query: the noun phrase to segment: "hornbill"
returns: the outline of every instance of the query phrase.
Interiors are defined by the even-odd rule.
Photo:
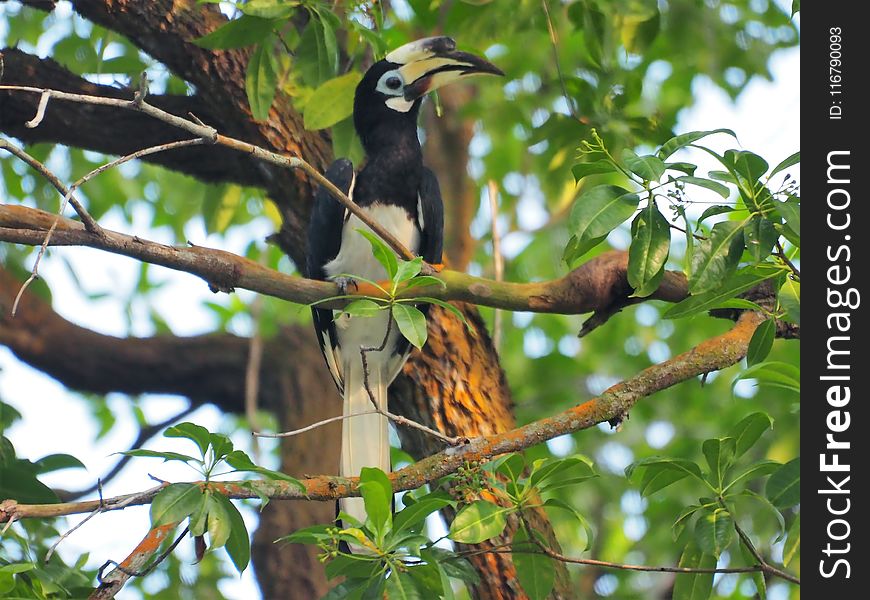
[[[456,50],[456,43],[448,37],[430,37],[403,45],[370,67],[355,90],[353,122],[367,156],[359,172],[348,159],[337,159],[326,172],[326,177],[410,250],[432,265],[441,263],[443,238],[443,206],[436,176],[424,166],[417,131],[418,112],[424,95],[440,87],[479,74],[504,75],[499,69],[480,57]],[[360,348],[382,348],[366,354],[368,385],[380,409],[387,410],[387,388],[400,371],[411,349],[385,310],[374,317],[355,317],[316,307],[312,309],[315,328],[328,367],[343,399],[343,414],[371,413],[343,419],[340,476],[357,476],[363,467],[376,467],[386,472],[391,471],[387,418],[372,412]],[[316,193],[308,233],[306,260],[307,277],[322,280],[348,275],[377,281],[386,279],[385,270],[374,257],[369,243],[357,230],[370,230],[322,187]],[[340,500],[339,508],[364,523],[367,518],[361,498]]]

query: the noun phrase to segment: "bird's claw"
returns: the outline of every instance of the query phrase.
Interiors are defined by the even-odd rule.
[[[443,271],[445,267],[444,263],[439,263],[433,264],[424,262],[421,269],[421,274],[427,276],[433,276]]]
[[[358,284],[356,280],[350,277],[337,277],[332,280],[338,288],[340,295],[347,295],[348,291],[351,286],[353,287],[354,291],[357,291],[359,288]]]

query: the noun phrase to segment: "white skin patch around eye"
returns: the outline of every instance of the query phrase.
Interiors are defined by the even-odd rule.
[[[410,101],[406,100],[401,96],[397,96],[386,100],[386,105],[390,108],[399,112],[407,113],[412,107],[415,101]]]

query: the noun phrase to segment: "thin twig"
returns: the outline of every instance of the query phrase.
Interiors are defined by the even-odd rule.
[[[260,425],[257,413],[260,383],[260,373],[262,361],[263,345],[260,323],[262,318],[264,297],[258,294],[252,301],[250,312],[253,325],[253,331],[248,343],[249,350],[245,373],[244,401],[246,418],[252,431],[260,430]],[[252,449],[255,461],[259,463],[259,446],[256,435],[252,439]],[[260,255],[258,262],[265,266],[265,252]]]
[[[785,263],[794,274],[799,281],[800,278],[800,271],[787,256],[785,251],[780,240],[777,238],[776,245],[777,251],[776,255]]]
[[[267,438],[279,438],[292,437],[318,428],[325,425],[338,421],[364,415],[381,414],[382,412],[375,410],[345,415],[341,415],[325,419],[304,427],[297,429],[279,433],[265,433],[256,431],[252,432],[252,436]]]
[[[545,15],[553,53],[554,61],[562,92],[567,104],[572,117],[576,120],[579,120],[574,104],[573,99],[568,93],[564,76],[561,69],[558,52],[558,39],[554,28],[552,22],[547,0],[541,0]]]
[[[488,182],[488,193],[491,216],[492,251],[493,257],[494,279],[499,282],[503,281],[504,259],[501,250],[501,241],[498,229],[498,186],[495,180],[490,179]],[[493,345],[497,350],[500,346],[502,331],[502,312],[495,308],[493,320],[493,332],[492,337]]]
[[[216,129],[169,113],[145,102],[142,91],[137,91],[133,100],[127,100],[64,92],[56,90],[25,86],[9,85],[0,85],[0,91],[14,91],[43,94],[48,93],[51,97],[72,102],[115,107],[142,112],[147,115],[189,132],[211,143],[222,145],[250,155],[260,160],[285,168],[300,169],[322,186],[346,208],[386,242],[403,259],[410,260],[416,257],[399,240],[363,210],[314,167],[300,157],[281,155],[243,141],[219,134]]]
[[[764,558],[754,545],[749,537],[734,519],[734,527],[741,541],[744,545],[758,562],[758,568],[764,572],[787,580],[793,583],[800,584],[800,579],[792,574],[781,570],[769,564]]]

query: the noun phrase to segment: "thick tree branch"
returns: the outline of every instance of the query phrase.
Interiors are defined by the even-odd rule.
[[[757,312],[745,312],[728,332],[705,341],[690,350],[664,362],[650,367],[630,378],[613,386],[598,396],[560,413],[503,433],[477,437],[467,444],[437,453],[389,475],[395,491],[415,489],[452,473],[468,463],[485,461],[499,455],[522,450],[562,435],[591,428],[601,423],[623,418],[640,399],[701,375],[734,365],[745,356],[749,342],[757,326],[767,318]],[[263,494],[274,500],[333,500],[344,497],[359,496],[359,479],[323,475],[301,479],[301,488],[292,483],[274,480],[249,482],[211,482],[212,489],[235,499],[256,498]],[[103,506],[105,510],[150,502],[159,490],[153,490],[121,506],[130,496],[65,504],[23,505],[8,500],[0,506],[0,523],[15,518],[43,518],[90,512]]]
[[[197,275],[205,280],[214,290],[225,291],[242,288],[298,303],[309,304],[339,295],[338,287],[330,282],[311,280],[279,273],[248,259],[217,249],[169,246],[104,229],[100,235],[91,234],[77,221],[61,218],[51,240],[53,246],[72,245],[93,247]],[[625,275],[628,260],[625,253],[611,252],[600,255],[558,280],[528,283],[497,282],[453,271],[444,271],[437,275],[446,285],[415,288],[404,297],[428,296],[446,301],[452,300],[511,310],[573,314],[605,309],[624,302],[630,291]],[[0,204],[0,241],[32,245],[40,245],[57,216],[41,210]],[[649,298],[678,302],[687,295],[685,278],[681,273],[668,272],[659,289]],[[382,295],[372,286],[361,284],[355,294]],[[340,306],[343,302],[337,301],[323,306]]]

